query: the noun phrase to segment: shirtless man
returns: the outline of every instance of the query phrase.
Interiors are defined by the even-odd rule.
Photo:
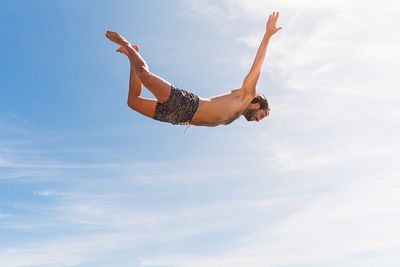
[[[150,72],[148,65],[139,53],[139,47],[130,43],[122,36],[116,32],[106,31],[106,38],[120,46],[117,51],[126,55],[130,61],[130,76],[128,102],[128,106],[134,110],[146,116],[157,120],[174,124],[184,124],[202,126],[215,126],[223,124],[228,125],[242,115],[249,121],[259,121],[269,115],[269,106],[266,98],[256,92],[256,87],[264,60],[268,43],[271,37],[282,28],[275,27],[279,16],[279,12],[270,15],[266,25],[266,31],[263,38],[250,71],[245,78],[241,87],[220,95],[207,98],[202,98],[190,92],[177,88],[167,81]],[[157,98],[155,99],[148,99],[140,96],[142,84]]]

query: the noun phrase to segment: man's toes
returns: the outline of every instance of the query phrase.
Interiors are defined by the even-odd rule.
[[[119,47],[116,51],[123,54],[128,55],[128,53],[127,49],[123,47]]]
[[[139,46],[134,44],[132,44],[132,47],[137,51],[139,51]]]

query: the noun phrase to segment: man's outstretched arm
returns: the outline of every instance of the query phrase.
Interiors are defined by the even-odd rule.
[[[258,50],[254,61],[249,73],[244,80],[242,87],[245,92],[254,95],[256,94],[256,85],[258,81],[265,56],[268,43],[272,35],[279,31],[281,27],[277,28],[276,25],[279,16],[279,12],[275,13],[275,12],[269,16],[266,27],[266,31],[264,35],[263,39]]]

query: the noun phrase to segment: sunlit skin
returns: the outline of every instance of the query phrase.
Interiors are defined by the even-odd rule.
[[[249,72],[246,76],[240,88],[234,89],[222,94],[206,98],[200,97],[199,106],[190,124],[200,126],[210,126],[225,125],[229,124],[242,115],[249,121],[259,121],[268,116],[269,116],[269,110],[260,109],[259,103],[253,104],[251,102],[257,94],[256,87],[265,57],[267,46],[271,37],[279,31],[282,27],[275,27],[279,16],[279,12],[275,12],[270,15],[266,24],[266,29],[262,40],[251,68]],[[134,110],[148,117],[153,118],[157,101],[163,103],[167,101],[171,91],[171,83],[151,72],[146,62],[139,53],[139,46],[131,44],[130,42],[117,32],[107,31],[106,36],[109,40],[120,46],[117,51],[127,56],[130,61],[130,76],[128,100],[128,106]],[[156,99],[151,99],[140,97],[142,85],[151,91]]]

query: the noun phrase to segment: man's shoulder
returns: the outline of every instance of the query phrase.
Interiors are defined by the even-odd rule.
[[[254,99],[255,95],[256,94],[248,90],[244,90],[246,89],[242,87],[243,88],[236,89],[231,92],[235,91],[236,96],[238,96],[242,102],[251,102],[252,99]]]

